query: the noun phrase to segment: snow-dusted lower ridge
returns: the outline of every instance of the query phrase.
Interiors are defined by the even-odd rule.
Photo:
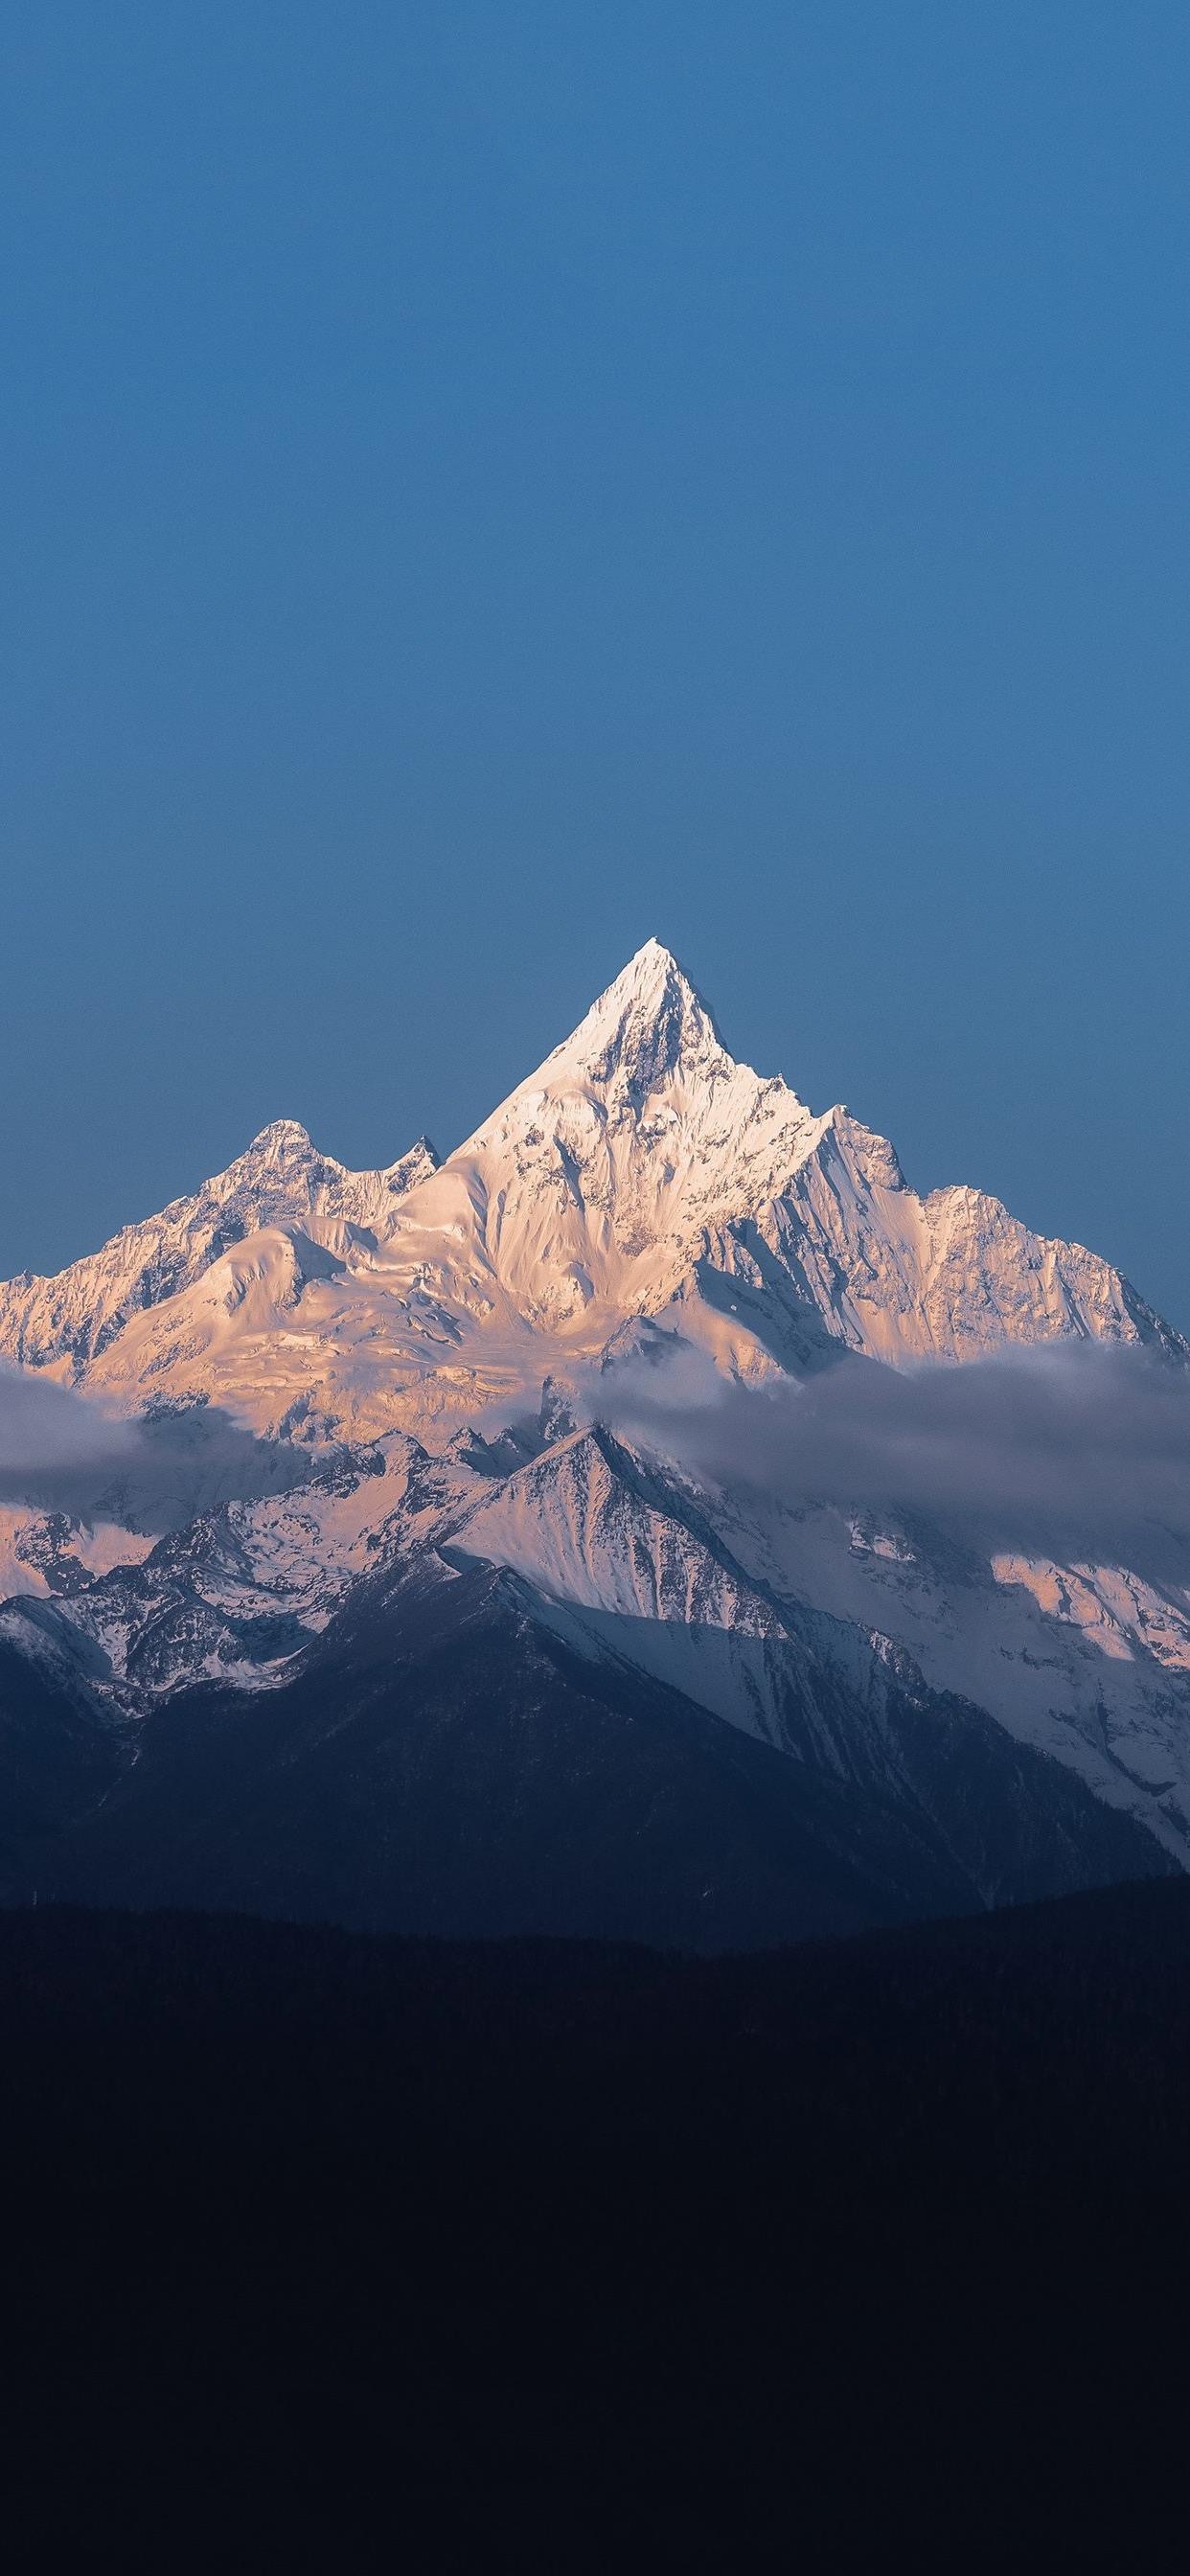
[[[544,1896],[530,1811],[555,1850],[622,1836],[661,1873],[614,1924],[655,1934],[665,1888],[676,1939],[764,1938],[1190,1863],[1190,1554],[1167,1515],[1156,1550],[1076,1541],[1059,1527],[986,1544],[936,1511],[817,1488],[793,1501],[745,1455],[709,1471],[673,1432],[636,1437],[616,1392],[636,1375],[730,1387],[904,1386],[884,1369],[978,1361],[1024,1346],[1115,1345],[1178,1386],[1190,1349],[1109,1265],[1081,1247],[1039,1239],[975,1190],[912,1192],[890,1145],[837,1107],[815,1116],[786,1085],[736,1062],[677,961],[650,940],[566,1040],[440,1167],[425,1141],[384,1171],[357,1174],[317,1152],[301,1127],[277,1121],[228,1170],[49,1281],[21,1277],[0,1291],[0,1352],[123,1415],[149,1413],[180,1446],[151,1512],[134,1478],[56,1505],[0,1498],[0,1887],[39,1885],[282,1906],[418,1927],[613,1928]],[[463,1850],[447,1922],[414,1855],[449,1834],[452,1797]],[[235,1436],[206,1438],[189,1463],[184,1426],[216,1420]],[[369,1886],[367,1905],[342,1876],[351,1850]],[[3,1841],[5,1779],[20,1826]]]

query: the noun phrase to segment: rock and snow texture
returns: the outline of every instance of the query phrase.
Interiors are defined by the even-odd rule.
[[[228,1251],[267,1227],[305,1226],[314,1242],[351,1228],[384,1230],[397,1199],[435,1167],[435,1154],[425,1137],[385,1171],[355,1173],[315,1150],[305,1129],[292,1120],[273,1121],[227,1169],[149,1219],[127,1226],[96,1254],[85,1257],[50,1279],[23,1272],[0,1291],[0,1350],[31,1367],[64,1362],[80,1377],[135,1317],[192,1287]]]
[[[151,1551],[153,1542],[150,1536],[129,1530],[112,1521],[93,1523],[62,1513],[37,1512],[23,1506],[0,1506],[0,1600],[17,1593],[41,1597],[71,1592],[118,1566],[137,1562]]]
[[[958,1187],[919,1197],[906,1185],[892,1147],[838,1107],[815,1117],[779,1077],[763,1079],[727,1054],[709,1011],[670,954],[650,940],[562,1045],[438,1168],[425,1140],[385,1172],[355,1174],[316,1152],[301,1127],[277,1121],[228,1171],[49,1281],[21,1276],[0,1293],[0,1349],[28,1365],[50,1365],[132,1407],[151,1393],[211,1397],[256,1426],[359,1438],[471,1416],[520,1381],[600,1352],[629,1318],[667,1318],[739,1374],[808,1365],[840,1345],[893,1363],[976,1358],[1008,1343],[1087,1337],[1144,1344],[1184,1360],[1187,1348],[1111,1266],[1079,1247],[1034,1237],[990,1197]]]
[[[930,1689],[979,1704],[1014,1741],[1040,1751],[1082,1780],[1103,1803],[1134,1818],[1185,1866],[1190,1866],[1190,1561],[1185,1585],[1158,1587],[1121,1568],[1076,1566],[1000,1554],[981,1559],[917,1516],[911,1533],[826,1506],[790,1509],[753,1492],[703,1496],[704,1506],[749,1579],[778,1596],[791,1594],[840,1622],[896,1640]]]
[[[97,1693],[116,1714],[135,1717],[147,1705],[202,1678],[255,1688],[275,1682],[295,1653],[325,1626],[354,1577],[371,1566],[382,1543],[381,1532],[406,1495],[413,1444],[397,1435],[362,1456],[344,1453],[318,1470],[298,1492],[225,1504],[156,1542],[134,1541],[134,1553],[115,1558],[91,1579],[51,1583],[52,1609],[39,1600],[29,1612],[39,1637],[81,1635],[93,1650],[92,1671]],[[9,1639],[20,1638],[21,1601],[8,1604]]]
[[[1190,1587],[1121,1567],[1006,1550],[976,1563],[938,1532],[824,1505],[788,1512],[730,1484],[716,1489],[591,1427],[590,1388],[623,1357],[664,1368],[683,1349],[744,1382],[871,1360],[899,1367],[982,1359],[1013,1345],[1094,1341],[1128,1345],[1180,1370],[1190,1350],[1112,1267],[1081,1247],[1038,1238],[976,1190],[911,1191],[891,1145],[837,1107],[815,1116],[786,1085],[732,1059],[707,1008],[670,954],[650,940],[566,1040],[441,1166],[424,1140],[383,1172],[350,1173],[287,1120],[270,1125],[228,1170],[48,1281],[22,1275],[0,1290],[0,1352],[127,1413],[202,1405],[275,1442],[304,1462],[296,1491],[229,1486],[165,1536],[121,1525],[118,1501],[97,1515],[0,1508],[0,1638],[85,1691],[100,1723],[131,1741],[162,1704],[197,1687],[278,1700],[359,1616],[400,1625],[423,1577],[446,1598],[488,1568],[549,1645],[619,1690],[624,1676],[827,1782],[918,1820],[943,1789],[921,1745],[970,1745],[996,1769],[1004,1816],[1040,1814],[1049,1764],[1162,1853],[1190,1865]],[[986,1895],[1016,1880],[991,1852],[967,1856],[964,1884]],[[928,1831],[957,1832],[949,1810]]]

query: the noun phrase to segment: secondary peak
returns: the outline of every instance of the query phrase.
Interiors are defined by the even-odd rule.
[[[311,1140],[307,1130],[297,1121],[283,1118],[270,1122],[255,1135],[246,1151],[251,1155],[265,1155],[300,1149],[311,1149]]]

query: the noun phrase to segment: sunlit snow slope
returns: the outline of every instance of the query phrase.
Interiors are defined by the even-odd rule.
[[[438,1170],[424,1141],[385,1172],[353,1174],[316,1152],[300,1127],[278,1121],[224,1174],[49,1281],[20,1277],[0,1293],[0,1352],[65,1373],[130,1407],[149,1394],[208,1395],[260,1428],[362,1436],[456,1421],[534,1377],[598,1354],[630,1318],[676,1326],[740,1374],[812,1366],[839,1345],[893,1362],[971,1359],[1005,1344],[1088,1336],[1147,1345],[1184,1359],[1186,1347],[1111,1266],[1080,1247],[1034,1237],[990,1197],[959,1187],[920,1197],[906,1185],[893,1148],[838,1107],[815,1117],[779,1077],[762,1078],[727,1054],[709,1011],[669,952],[649,941],[573,1033]]]

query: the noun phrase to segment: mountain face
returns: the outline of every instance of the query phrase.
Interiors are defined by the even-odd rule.
[[[564,1043],[440,1166],[424,1140],[383,1172],[351,1173],[277,1121],[227,1171],[49,1281],[22,1276],[0,1291],[0,1352],[133,1419],[231,1417],[284,1465],[227,1490],[163,1535],[98,1512],[0,1507],[10,1598],[0,1612],[0,1782],[12,1785],[0,1886],[146,1902],[224,1903],[402,1929],[614,1932],[710,1948],[988,1903],[1190,1864],[1190,1565],[1091,1562],[1056,1527],[1019,1549],[975,1542],[937,1513],[763,1489],[748,1454],[709,1470],[662,1430],[642,1435],[617,1416],[610,1391],[640,1379],[759,1391],[975,1361],[1030,1345],[1113,1346],[1180,1378],[1190,1350],[1113,1268],[1080,1247],[1038,1239],[977,1191],[912,1192],[889,1144],[838,1108],[816,1117],[785,1084],[735,1062],[677,961],[651,940]]]
[[[0,1292],[0,1351],[35,1367],[49,1365],[128,1407],[152,1397],[214,1398],[263,1432],[355,1437],[458,1421],[557,1368],[599,1358],[626,1323],[642,1318],[680,1332],[744,1376],[816,1364],[846,1348],[887,1362],[974,1358],[1011,1344],[1076,1337],[1140,1344],[1185,1362],[1187,1348],[1114,1269],[1081,1248],[1036,1238],[981,1193],[949,1188],[922,1200],[906,1186],[892,1146],[838,1108],[815,1118],[779,1078],[763,1079],[727,1055],[709,1012],[671,956],[649,941],[565,1043],[439,1168],[425,1140],[385,1172],[354,1174],[315,1152],[301,1128],[278,1121],[224,1174],[50,1281],[19,1279]]]
[[[384,1171],[355,1173],[315,1150],[306,1131],[294,1121],[278,1120],[266,1127],[228,1169],[205,1182],[197,1193],[171,1202],[161,1214],[125,1228],[102,1249],[49,1280],[25,1272],[0,1291],[0,1350],[31,1367],[65,1361],[81,1376],[141,1312],[170,1300],[194,1285],[222,1255],[268,1228],[312,1228],[318,1241],[338,1230],[383,1228],[397,1200],[437,1164],[433,1149],[425,1138]]]

